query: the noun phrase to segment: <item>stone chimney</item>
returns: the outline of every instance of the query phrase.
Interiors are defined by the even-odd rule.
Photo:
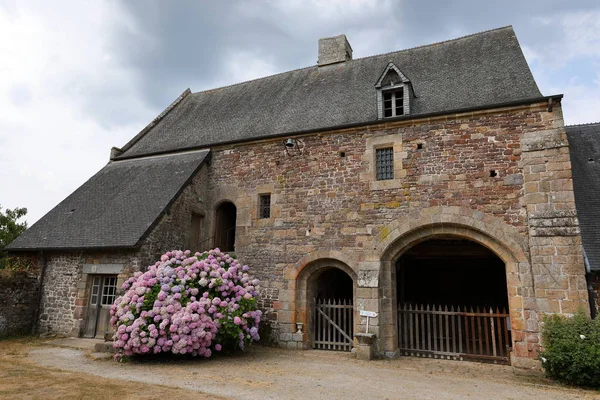
[[[322,66],[332,64],[344,62],[352,59],[352,49],[345,35],[342,34],[338,36],[319,39],[318,66]]]

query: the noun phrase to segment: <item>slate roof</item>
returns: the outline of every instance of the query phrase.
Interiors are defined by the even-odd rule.
[[[10,251],[25,250],[115,248],[134,247],[151,229],[162,214],[190,180],[206,158],[210,151],[204,150],[175,155],[144,158],[111,162],[5,248]]]
[[[576,205],[584,248],[592,270],[600,270],[600,123],[568,126],[566,128],[569,143]]]
[[[230,86],[187,95],[182,99],[149,129],[126,145],[121,158],[171,151],[187,148],[200,148],[222,143],[233,142],[377,121],[377,107],[375,83],[391,60],[411,82],[416,94],[409,117],[439,112],[481,107],[540,98],[541,95],[522,52],[512,27],[505,27],[439,43],[320,67],[312,66]]]

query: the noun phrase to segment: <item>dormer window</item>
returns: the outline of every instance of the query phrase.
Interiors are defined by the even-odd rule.
[[[409,80],[391,61],[384,70],[375,86],[377,91],[378,109],[378,119],[402,116],[410,113],[411,98],[415,97]]]
[[[383,92],[383,113],[384,117],[391,117],[404,115],[404,92],[403,88],[401,88],[396,90]]]

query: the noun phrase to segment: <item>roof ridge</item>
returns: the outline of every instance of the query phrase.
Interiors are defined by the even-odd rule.
[[[500,27],[486,30],[454,38],[432,43],[421,45],[399,50],[383,53],[378,54],[354,59],[351,61],[356,61],[371,58],[383,56],[390,54],[396,53],[429,47],[437,46],[443,44],[454,42],[464,39],[469,38],[491,32],[502,30],[509,28],[512,29],[512,25],[508,25]]]
[[[600,125],[600,121],[596,121],[598,122],[593,122],[578,124],[569,125],[565,125],[565,129],[567,127],[576,127],[587,126],[596,125]]]
[[[162,154],[152,154],[142,155],[138,157],[132,158],[120,158],[118,157],[110,161],[107,165],[111,164],[122,163],[128,161],[136,161],[167,157],[174,157],[183,155],[187,155],[200,152],[210,152],[212,149],[204,147],[205,148],[195,149],[179,150],[172,151]]]
[[[388,54],[399,53],[412,50],[430,47],[457,41],[491,32],[512,28],[512,24],[500,27],[491,29],[470,34],[438,42],[392,51],[358,58],[347,61],[350,62],[368,59],[388,55]],[[192,95],[206,93],[210,93],[224,89],[257,81],[264,79],[270,78],[285,74],[312,68],[318,68],[318,65],[314,65],[298,68],[269,75],[232,84],[218,87],[197,92],[192,92]]]

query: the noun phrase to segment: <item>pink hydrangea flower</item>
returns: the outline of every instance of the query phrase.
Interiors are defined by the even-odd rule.
[[[116,331],[113,347],[117,349],[118,359],[135,354],[156,354],[162,352],[171,352],[177,354],[188,354],[210,357],[212,350],[221,351],[222,345],[214,342],[218,338],[220,327],[231,322],[231,312],[238,314],[241,307],[240,299],[245,299],[242,318],[236,315],[233,319],[234,331],[229,337],[236,340],[241,349],[251,341],[259,340],[258,329],[262,313],[256,309],[256,301],[251,301],[258,296],[258,280],[248,275],[249,268],[240,264],[231,256],[216,249],[191,256],[191,251],[174,250],[166,253],[144,273],[138,272],[126,281],[122,287],[125,293],[116,300],[110,311],[112,325]]]

